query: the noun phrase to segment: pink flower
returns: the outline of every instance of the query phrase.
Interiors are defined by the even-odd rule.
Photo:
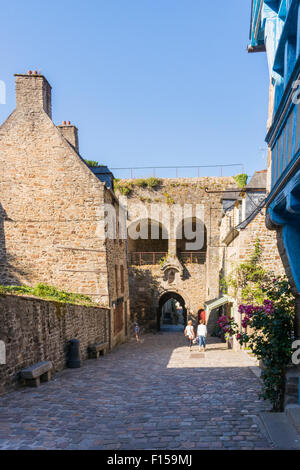
[[[251,319],[247,316],[245,316],[242,321],[242,326],[243,328],[247,328],[248,324],[250,320]]]
[[[267,299],[265,299],[264,302],[264,310],[267,315],[273,314],[274,312],[274,306],[273,302]]]

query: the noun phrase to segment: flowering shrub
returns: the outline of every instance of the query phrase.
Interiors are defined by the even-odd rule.
[[[263,381],[263,389],[261,394],[261,398],[270,400],[273,406],[273,411],[282,411],[284,406],[285,376],[287,366],[290,362],[292,354],[293,328],[293,324],[295,308],[295,301],[288,282],[286,278],[280,278],[266,279],[261,288],[265,295],[265,299],[261,305],[240,305],[239,312],[243,315],[242,320],[242,327],[245,331],[237,334],[236,337],[241,345],[247,345],[255,355],[263,364],[263,368],[261,377]]]
[[[229,289],[229,294],[234,297],[240,298],[242,303],[239,308],[242,319],[241,324],[243,331],[239,332],[237,324],[232,320],[221,317],[219,325],[228,337],[235,333],[237,339],[241,345],[246,345],[263,364],[262,376],[263,386],[261,397],[271,401],[274,411],[282,411],[284,403],[285,379],[286,369],[292,357],[293,324],[295,309],[295,301],[287,279],[283,277],[276,277],[272,274],[264,270],[261,262],[262,250],[259,238],[255,243],[253,252],[247,260],[235,268],[226,280],[226,290]]]
[[[282,277],[276,278],[269,278],[265,277],[264,284],[259,287],[262,293],[265,297],[261,305],[249,304],[243,304],[239,306],[239,311],[242,316],[241,325],[244,331],[238,333],[238,325],[232,318],[228,318],[224,315],[219,318],[218,324],[225,334],[225,338],[228,339],[234,335],[241,345],[246,345],[263,364],[263,368],[261,376],[263,383],[263,389],[260,397],[271,402],[273,406],[273,411],[279,412],[283,410],[284,404],[285,380],[286,369],[291,360],[292,352],[293,330],[293,325],[295,309],[295,300],[290,288],[289,284],[286,278]]]
[[[229,319],[226,315],[222,315],[224,316],[219,317],[217,323],[220,329],[224,332],[225,336],[225,340],[227,341],[237,333],[238,329],[238,327],[233,318],[229,317]]]

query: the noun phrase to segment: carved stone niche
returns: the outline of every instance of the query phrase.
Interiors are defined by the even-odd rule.
[[[164,276],[164,280],[171,284],[175,281],[177,272],[182,280],[183,278],[184,269],[177,256],[168,256],[167,260],[165,262],[161,267],[161,271],[163,272]]]

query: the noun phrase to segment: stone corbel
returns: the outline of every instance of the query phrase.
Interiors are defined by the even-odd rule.
[[[181,263],[176,255],[168,255],[166,260],[160,268],[164,275],[168,270],[172,269],[176,272],[179,272],[181,279],[183,279],[184,271],[183,265]]]

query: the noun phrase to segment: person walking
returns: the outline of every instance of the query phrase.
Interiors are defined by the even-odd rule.
[[[135,327],[135,331],[136,341],[138,342],[140,341],[139,337],[140,329],[138,324],[136,322]]]
[[[194,328],[192,322],[192,320],[189,320],[187,325],[184,331],[186,338],[187,336],[189,341],[189,345],[190,351],[191,351],[194,338],[195,338]]]
[[[204,353],[206,349],[206,344],[207,328],[203,320],[200,319],[199,324],[197,330],[197,336],[199,343],[199,352],[200,352],[202,348]]]

